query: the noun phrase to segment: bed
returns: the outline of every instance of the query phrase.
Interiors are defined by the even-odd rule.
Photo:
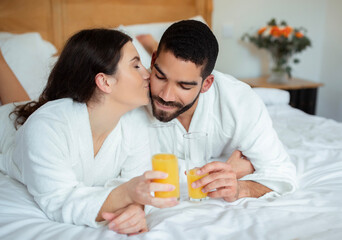
[[[131,239],[261,239],[342,239],[342,124],[332,120],[310,115],[289,106],[289,96],[287,92],[274,89],[254,89],[266,105],[272,119],[274,127],[297,168],[299,188],[295,193],[280,197],[272,193],[267,194],[259,199],[247,198],[231,203],[213,199],[198,204],[187,201],[186,185],[181,185],[181,203],[176,207],[165,209],[146,208],[147,220],[149,232],[131,237],[117,234],[104,226],[96,229],[84,226],[78,226],[50,221],[40,209],[23,185],[0,172],[0,239],[6,240],[21,239]],[[90,0],[33,0],[1,0],[0,5],[0,46],[10,66],[32,98],[37,97],[44,81],[60,50],[65,39],[74,32],[85,27],[116,27],[132,35],[143,33],[151,33],[157,40],[165,28],[173,21],[200,15],[195,18],[210,24],[212,8],[212,1],[181,0],[177,1],[127,0],[110,1]],[[102,10],[106,13],[115,12],[127,12],[136,14],[119,15],[113,18],[93,16],[91,12],[95,9]],[[8,139],[2,137],[9,132],[3,131],[0,135],[0,151],[6,144]],[[136,9],[143,9],[148,13],[146,19]],[[144,55],[143,49],[136,43],[140,55]],[[4,119],[0,112],[0,124],[5,124]],[[144,63],[148,64],[149,58],[145,55]],[[29,6],[32,11],[25,11]],[[33,21],[25,23],[28,18]],[[26,69],[21,65],[26,63]],[[17,62],[20,55],[21,62]]]

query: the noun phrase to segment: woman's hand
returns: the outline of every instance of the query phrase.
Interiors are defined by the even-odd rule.
[[[118,233],[123,234],[133,235],[142,233],[148,231],[144,210],[144,206],[137,204],[132,204],[124,208],[120,209],[113,213],[106,212],[102,213],[102,217],[108,222],[108,228]]]
[[[174,206],[178,204],[177,198],[157,198],[152,196],[150,192],[163,191],[173,191],[176,187],[170,184],[165,184],[152,182],[153,179],[164,179],[168,176],[166,173],[158,171],[146,171],[142,176],[136,177],[132,179],[126,183],[126,190],[131,201],[137,203],[144,205],[151,205],[155,207],[162,208],[170,207]]]
[[[166,173],[157,171],[147,171],[141,176],[136,177],[125,183],[113,189],[108,196],[101,208],[95,220],[99,222],[104,220],[103,213],[114,213],[129,206],[133,204],[147,205],[151,205],[155,207],[162,208],[170,207],[174,206],[178,204],[177,198],[156,198],[151,195],[151,192],[160,191],[173,191],[176,187],[170,184],[166,184],[156,183],[152,182],[153,179],[162,179],[167,178],[168,175]]]

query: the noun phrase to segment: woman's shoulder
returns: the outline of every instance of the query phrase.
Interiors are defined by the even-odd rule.
[[[148,126],[149,122],[148,114],[147,113],[144,107],[140,107],[130,111],[131,112],[128,112],[121,117],[121,123],[124,125],[128,125],[132,128],[139,128],[144,126]]]
[[[149,123],[149,120],[147,116],[146,112],[144,108],[140,107],[129,112],[122,116],[120,120],[121,124],[122,134],[124,141],[125,142],[131,147],[129,148],[136,147],[136,144],[141,144],[141,141],[146,141],[147,137],[148,139],[147,131]]]
[[[71,110],[74,106],[75,105],[73,100],[69,98],[61,98],[63,99],[59,99],[47,102],[34,112],[34,114],[46,114],[44,113],[53,114],[51,115],[57,114],[58,116],[58,111],[60,111],[62,112]]]
[[[57,128],[56,130],[61,127],[66,126],[71,123],[73,119],[82,108],[82,104],[78,103],[75,103],[72,99],[68,98],[60,99],[48,102],[35,111],[27,120],[23,126],[24,128],[28,128],[28,126],[36,128],[42,127],[44,126],[52,128]]]
[[[81,103],[74,102],[72,99],[68,98],[64,98],[62,99],[61,99],[50,101],[46,103],[35,111],[30,117],[31,118],[52,118],[57,120],[61,120],[67,118],[69,118],[79,111],[83,108],[85,104]]]

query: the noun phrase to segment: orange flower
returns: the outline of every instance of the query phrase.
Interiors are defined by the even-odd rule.
[[[258,34],[261,35],[267,28],[268,27],[263,27],[258,30]]]
[[[304,35],[300,32],[296,32],[295,35],[297,38],[302,38]]]
[[[287,26],[281,30],[283,36],[287,38],[292,32],[293,30],[291,27]]]
[[[276,26],[273,26],[271,29],[270,34],[275,37],[280,37],[282,33],[280,29]]]

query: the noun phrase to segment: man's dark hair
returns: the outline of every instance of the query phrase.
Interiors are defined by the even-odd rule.
[[[198,66],[203,66],[201,76],[203,80],[210,75],[214,68],[216,61],[218,53],[218,43],[216,38],[210,29],[207,25],[199,21],[193,20],[185,20],[174,23],[170,26],[164,33],[160,41],[157,52],[157,57],[161,51],[170,51],[178,58],[195,63]]]

